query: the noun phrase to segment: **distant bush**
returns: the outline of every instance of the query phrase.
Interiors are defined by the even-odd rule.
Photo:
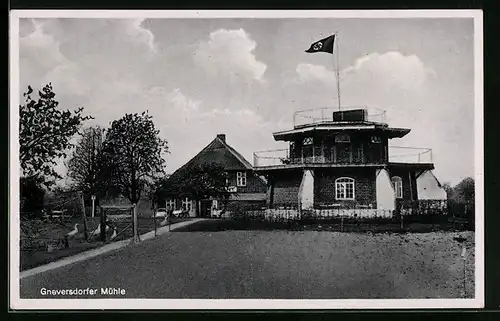
[[[20,201],[21,217],[24,218],[41,217],[44,204],[45,190],[41,186],[35,179],[31,178],[24,178],[24,177],[20,179]]]

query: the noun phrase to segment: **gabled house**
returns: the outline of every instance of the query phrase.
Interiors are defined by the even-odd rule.
[[[190,165],[196,165],[213,164],[221,167],[228,175],[227,184],[227,189],[230,193],[229,202],[234,203],[257,205],[265,206],[266,198],[267,184],[265,178],[256,174],[251,164],[239,153],[227,143],[225,134],[218,134],[212,141],[195,156],[184,165],[173,173],[166,181],[166,185],[172,180],[185,168]],[[184,210],[188,212],[190,217],[196,216],[196,205],[194,200],[180,195],[173,195],[163,200],[159,200],[159,206],[174,210]],[[200,217],[210,216],[215,211],[220,211],[222,203],[220,199],[212,198],[203,200],[198,205]]]

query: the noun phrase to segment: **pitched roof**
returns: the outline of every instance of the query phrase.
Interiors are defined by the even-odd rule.
[[[251,164],[239,153],[233,148],[227,144],[224,140],[218,136],[212,141],[195,156],[171,175],[173,175],[189,165],[202,165],[206,163],[211,163],[219,165],[223,167],[227,170],[252,170],[253,168]]]

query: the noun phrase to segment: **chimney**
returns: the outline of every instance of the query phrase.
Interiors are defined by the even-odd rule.
[[[226,142],[226,135],[224,134],[217,134],[217,138],[218,138],[224,142]]]

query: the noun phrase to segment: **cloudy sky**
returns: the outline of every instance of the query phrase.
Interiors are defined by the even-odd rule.
[[[107,125],[127,113],[149,111],[162,135],[169,142],[170,154],[166,157],[168,171],[172,172],[192,157],[219,133],[226,133],[228,142],[251,162],[254,151],[284,147],[273,140],[272,132],[291,128],[294,110],[337,106],[337,93],[332,55],[323,53],[309,54],[303,52],[314,42],[338,30],[340,79],[342,107],[365,106],[387,110],[387,122],[394,126],[410,127],[412,131],[405,138],[393,140],[392,145],[432,148],[437,177],[443,182],[457,183],[464,177],[474,175],[474,93],[473,20],[469,18],[395,19],[98,19],[23,19],[19,21],[20,45],[20,87],[22,92],[29,84],[36,88],[51,81],[62,108],[74,109],[83,105],[85,112],[96,118],[87,124]]]

